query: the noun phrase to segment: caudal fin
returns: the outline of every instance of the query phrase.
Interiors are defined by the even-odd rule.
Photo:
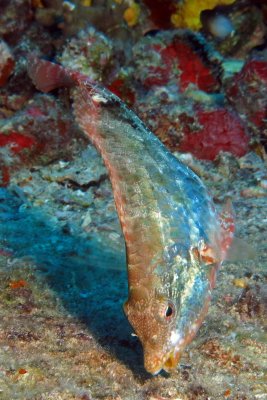
[[[75,85],[75,81],[69,72],[61,66],[57,64],[44,60],[42,60],[35,56],[28,56],[28,71],[29,75],[37,89],[41,91],[46,93],[59,87],[67,87]]]

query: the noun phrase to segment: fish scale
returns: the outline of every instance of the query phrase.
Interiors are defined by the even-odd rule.
[[[204,185],[194,172],[174,157],[159,140],[143,123],[118,97],[85,76],[52,63],[32,58],[29,67],[29,73],[37,88],[45,92],[60,86],[71,87],[75,117],[81,128],[99,151],[108,170],[114,194],[114,198],[125,240],[127,257],[129,297],[124,306],[124,311],[143,347],[144,353],[144,364],[147,371],[154,375],[163,369],[169,372],[175,368],[185,347],[193,339],[207,312],[215,279],[215,272],[222,262],[225,255],[233,236],[233,222],[228,211],[221,215],[221,224],[212,201]]]

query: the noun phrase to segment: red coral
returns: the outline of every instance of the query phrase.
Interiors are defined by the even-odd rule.
[[[175,51],[172,46],[163,47],[163,45],[154,44],[146,49],[149,56],[154,52],[161,57],[154,57],[158,61],[153,64],[147,67],[144,65],[141,70],[144,75],[140,77],[144,86],[149,87],[166,85],[171,78],[173,74],[173,70],[175,70],[175,74],[177,74],[177,70],[178,64],[177,55]]]
[[[253,81],[256,79],[267,81],[267,65],[266,61],[256,60],[250,60],[244,67],[240,75],[244,77],[247,81]]]
[[[108,89],[113,93],[119,97],[125,102],[129,105],[130,105],[134,104],[135,100],[135,95],[133,91],[127,86],[127,84],[124,79],[120,78],[116,78],[108,87]]]
[[[0,164],[0,187],[2,186],[4,187],[8,185],[10,181],[10,177],[9,168],[7,166],[3,165]],[[1,254],[1,250],[0,252]]]
[[[24,149],[28,148],[32,148],[36,144],[36,140],[32,137],[22,134],[15,132],[9,132],[8,134],[4,134],[0,132],[0,147],[3,147],[8,145],[14,153],[19,153]]]
[[[218,109],[220,110],[208,111],[197,111],[197,122],[202,126],[199,130],[188,132],[188,128],[185,124],[184,129],[185,134],[179,145],[179,150],[186,152],[190,152],[199,159],[214,160],[220,151],[227,151],[239,157],[243,156],[248,150],[249,139],[246,133],[241,120],[234,114],[226,109]]]
[[[33,150],[37,148],[37,143],[36,139],[31,136],[12,131],[6,134],[0,133],[0,148],[5,147],[9,147],[11,151],[15,154],[19,155],[20,160],[23,161],[32,154]],[[0,186],[8,186],[10,179],[10,167],[4,163],[4,160],[1,160],[0,165]]]
[[[209,92],[215,91],[219,85],[218,81],[213,75],[210,69],[205,65],[201,59],[187,44],[180,40],[175,40],[174,47],[179,59],[179,69],[181,70],[180,81],[180,87],[182,91],[186,90],[189,85],[192,84],[196,85],[198,88],[204,91]]]
[[[149,66],[145,79],[143,80],[143,84],[148,87],[155,85],[165,85],[172,79],[178,83],[181,91],[184,92],[191,83],[199,89],[208,92],[213,92],[219,89],[219,81],[214,77],[210,68],[206,66],[198,54],[196,54],[189,44],[182,40],[183,39],[174,38],[172,42],[164,48],[162,45],[152,45],[149,52],[157,52],[160,56],[158,64]]]
[[[255,125],[258,128],[263,127],[267,117],[267,61],[261,60],[254,60],[252,59],[247,62],[242,69],[228,85],[226,92],[229,99],[232,103],[236,110],[247,117],[248,121]]]
[[[33,161],[43,162],[64,156],[65,158],[71,151],[70,144],[75,133],[75,128],[72,122],[72,118],[53,97],[46,95],[38,95],[30,101],[27,107],[11,116],[8,120],[9,131],[4,133],[0,132],[0,150],[1,154],[0,165],[0,185],[5,186],[8,184],[13,171],[23,164],[31,165]]]

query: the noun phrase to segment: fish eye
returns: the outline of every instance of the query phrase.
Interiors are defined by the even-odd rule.
[[[172,316],[173,312],[173,307],[170,305],[169,304],[166,310],[165,315],[167,318]]]
[[[170,322],[172,321],[176,313],[176,311],[174,303],[172,301],[164,299],[158,303],[157,302],[156,311],[156,318],[157,318],[159,322],[163,323]]]
[[[175,308],[174,304],[170,301],[169,300],[166,308],[165,311],[165,318],[168,320],[172,319],[174,317],[175,313]]]

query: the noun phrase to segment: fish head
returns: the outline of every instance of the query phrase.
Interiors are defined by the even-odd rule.
[[[164,368],[165,361],[167,361],[168,355],[171,351],[167,338],[171,337],[172,332],[175,328],[176,308],[174,303],[166,297],[163,296],[156,293],[149,292],[146,288],[139,287],[131,289],[129,298],[124,305],[124,310],[127,317],[142,345],[144,353],[144,365],[146,370],[154,376]]]
[[[167,272],[146,278],[135,287],[130,288],[130,296],[124,306],[124,310],[142,345],[144,353],[144,367],[150,373],[155,375],[162,370],[169,372],[175,369],[185,348],[193,339],[206,316],[211,296],[211,290],[214,286],[216,270],[218,265],[212,257],[212,252],[204,247],[202,258],[199,250],[192,248],[186,261],[178,257],[177,264],[173,263],[166,270]]]

